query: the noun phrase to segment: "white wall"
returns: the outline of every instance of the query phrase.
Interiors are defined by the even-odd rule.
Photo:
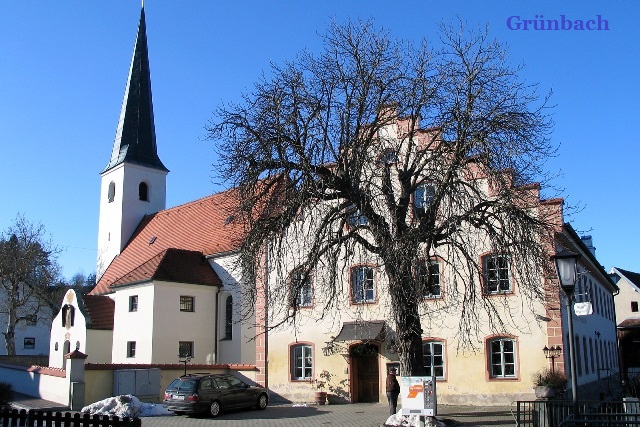
[[[61,304],[61,308],[67,304],[71,305],[74,309],[75,314],[73,327],[69,325],[65,327],[62,316],[62,311],[61,309],[51,323],[51,338],[49,344],[49,366],[63,369],[66,363],[64,358],[65,352],[64,346],[66,341],[69,341],[70,351],[77,349],[83,353],[87,354],[86,337],[86,320],[79,308],[77,296],[74,290],[70,289],[65,295]]]
[[[215,359],[215,341],[216,301],[217,287],[156,281],[117,289],[116,296],[112,358],[113,363],[134,363],[138,364],[155,363],[178,363],[179,341],[194,341],[194,356],[190,363],[212,363]],[[195,312],[180,312],[180,296],[193,296]],[[129,313],[129,296],[138,295],[138,311]],[[127,357],[127,345],[129,341],[136,341],[136,355],[132,358]]]
[[[212,258],[208,261],[223,283],[218,299],[218,321],[217,325],[218,347],[218,354],[217,363],[233,363],[256,364],[256,352],[254,339],[255,335],[255,314],[249,319],[241,321],[242,310],[246,308],[247,301],[243,299],[240,269],[236,265],[238,258],[235,253]],[[225,330],[226,299],[230,294],[233,298],[234,306],[232,340],[223,339]]]
[[[142,166],[131,164],[122,164],[102,175],[101,183],[100,208],[98,239],[97,277],[99,278],[115,256],[119,254],[139,224],[144,215],[154,213],[164,209],[166,204],[166,172]],[[147,183],[149,192],[149,201],[139,201],[139,185],[142,181]],[[108,201],[109,186],[110,182],[115,182],[115,196],[113,202]]]
[[[155,293],[153,283],[147,282],[142,284],[118,288],[115,294],[113,345],[111,349],[111,357],[112,363],[152,363],[153,327]],[[129,312],[129,297],[138,295],[138,310],[133,312]],[[135,357],[127,357],[127,343],[130,341],[136,342],[136,348]],[[164,312],[164,315],[170,316],[169,312]]]

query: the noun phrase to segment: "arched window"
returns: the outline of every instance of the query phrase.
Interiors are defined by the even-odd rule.
[[[225,328],[224,339],[232,339],[233,331],[233,298],[231,295],[226,298],[225,317]]]
[[[108,202],[110,203],[114,201],[115,195],[115,184],[113,181],[109,183],[108,192]]]
[[[148,187],[147,183],[143,182],[142,181],[139,185],[139,200],[144,201],[149,201]]]

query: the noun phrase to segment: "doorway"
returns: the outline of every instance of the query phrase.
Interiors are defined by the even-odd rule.
[[[379,402],[380,394],[380,389],[379,384],[380,380],[379,373],[379,350],[377,345],[368,343],[358,343],[350,347],[350,352],[352,376],[352,388],[353,394],[352,399],[352,403],[375,403]]]

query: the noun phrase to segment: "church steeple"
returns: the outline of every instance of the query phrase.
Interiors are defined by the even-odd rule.
[[[103,173],[123,163],[132,163],[168,172],[158,156],[157,151],[152,98],[144,7],[142,6],[137,36],[122,105],[110,161],[101,173]]]
[[[168,170],[160,160],[157,153],[146,32],[144,7],[142,7],[139,26],[116,134],[110,161],[101,173],[101,191],[98,239],[97,274],[99,278],[111,262],[124,248],[144,216],[158,212],[166,208],[166,178]]]

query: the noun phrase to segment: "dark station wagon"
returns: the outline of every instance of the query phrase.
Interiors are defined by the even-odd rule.
[[[191,374],[175,379],[167,388],[164,395],[163,406],[179,415],[187,413],[191,414],[208,412],[211,416],[216,417],[223,410],[254,407],[260,409],[265,409],[268,404],[268,393],[264,387],[251,385],[230,374]]]

